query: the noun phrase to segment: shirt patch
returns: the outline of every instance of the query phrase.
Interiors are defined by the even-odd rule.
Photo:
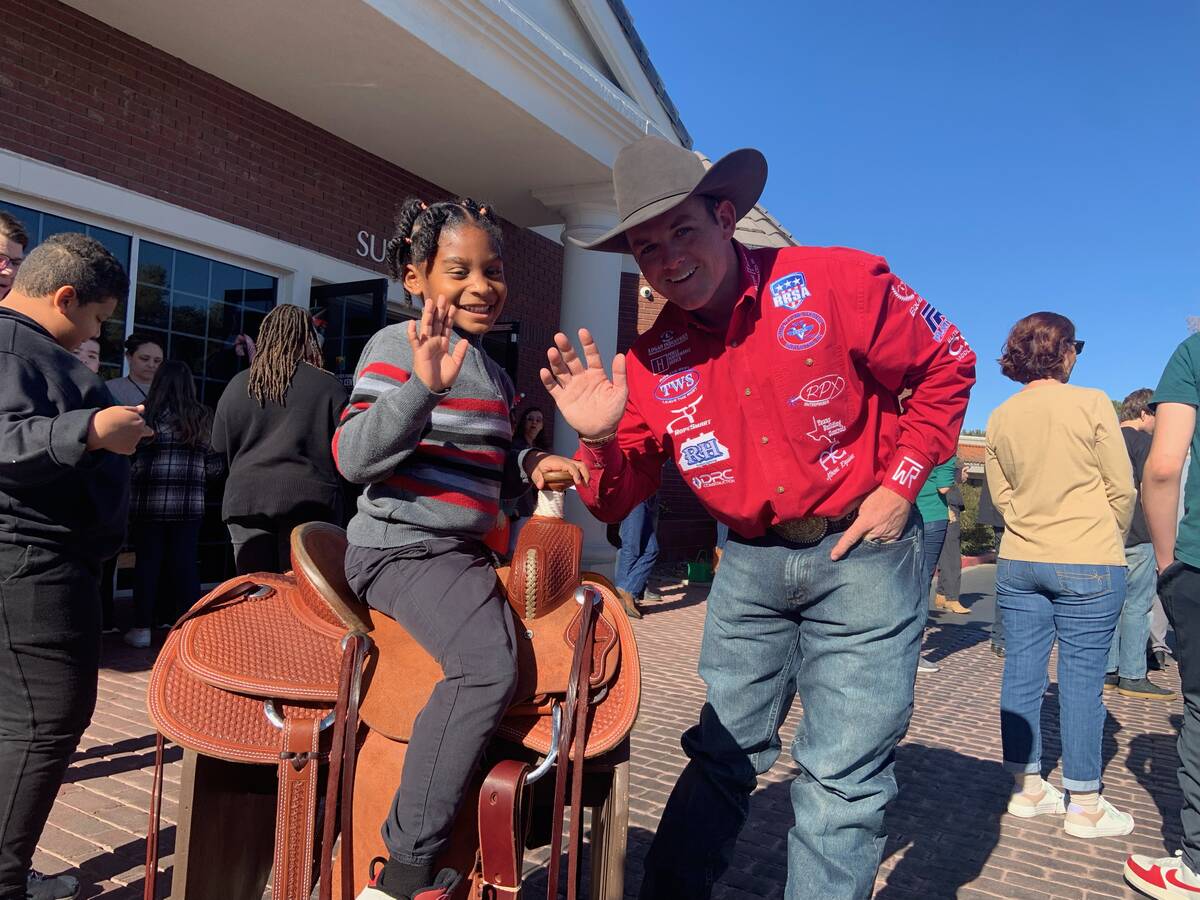
[[[770,284],[770,290],[775,307],[796,310],[801,306],[805,299],[810,297],[811,293],[806,284],[806,279],[804,273],[796,272],[778,279]]]
[[[697,420],[697,410],[704,397],[701,395],[692,402],[683,406],[669,411],[676,417],[669,421],[666,427],[667,433],[676,436],[709,426],[712,419]]]
[[[680,446],[680,455],[679,464],[682,471],[688,471],[718,462],[728,461],[731,457],[728,448],[720,443],[715,436],[715,432],[702,432],[695,437],[683,442]]]
[[[844,377],[834,374],[830,374],[814,379],[804,386],[796,396],[789,399],[788,404],[794,406],[801,403],[806,406],[815,407],[826,405],[843,393],[846,385]]]
[[[818,443],[823,440],[832,445],[836,444],[836,437],[847,430],[841,420],[830,417],[813,417],[813,429],[807,432],[807,436]]]
[[[950,336],[947,342],[947,353],[952,357],[957,358],[970,351],[971,349],[960,331],[955,328],[950,331]]]
[[[803,351],[815,346],[823,339],[827,331],[825,320],[817,313],[810,310],[795,313],[785,318],[778,328],[777,338],[781,346],[790,351]]]
[[[836,477],[846,470],[854,460],[854,454],[847,450],[839,447],[835,442],[820,454],[819,463],[825,475],[826,480],[829,481]]]
[[[681,363],[690,352],[690,347],[686,346],[688,342],[688,336],[686,332],[678,333],[668,330],[659,335],[658,343],[654,344],[648,349],[649,365],[652,372],[656,374],[665,373]]]
[[[904,456],[898,465],[892,476],[892,480],[903,487],[910,487],[924,471],[924,466],[920,463],[908,456]]]
[[[654,395],[661,403],[674,403],[687,398],[696,392],[700,385],[700,375],[695,369],[687,369],[680,372],[667,374],[662,377],[654,390]]]
[[[691,483],[696,490],[702,490],[708,488],[720,486],[731,485],[735,483],[735,478],[732,469],[725,469],[712,472],[699,474],[691,478]]]

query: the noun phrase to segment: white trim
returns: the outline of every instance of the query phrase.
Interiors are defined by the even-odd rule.
[[[670,140],[678,140],[672,128],[665,131],[618,86],[562,44],[508,0],[365,0],[369,5],[487,85],[608,167],[621,147],[651,132]]]
[[[0,198],[152,241],[280,278],[278,300],[307,307],[310,287],[314,277],[331,284],[383,277],[378,271],[348,263],[161,200],[5,150],[0,150]],[[397,284],[389,288],[389,304],[403,303],[403,291]]]

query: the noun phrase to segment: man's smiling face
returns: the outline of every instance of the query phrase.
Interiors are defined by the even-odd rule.
[[[726,200],[714,202],[704,197],[692,197],[674,209],[630,229],[625,236],[645,278],[656,291],[685,310],[694,311],[706,306],[729,275],[729,267],[736,264],[736,255],[731,253],[729,244],[736,226],[734,205]]]

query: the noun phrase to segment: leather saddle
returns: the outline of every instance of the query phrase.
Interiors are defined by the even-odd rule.
[[[276,765],[278,772],[273,900],[298,900],[309,897],[318,825],[322,828],[321,897],[351,898],[366,884],[371,858],[386,855],[379,830],[399,780],[412,723],[442,675],[437,662],[394,621],[357,600],[344,576],[345,533],[322,522],[296,527],[292,537],[293,571],[283,575],[259,574],[232,579],[198,602],[172,629],[153,669],[148,692],[149,711],[161,735],[195,751],[230,761]],[[568,771],[572,804],[580,809],[580,783],[586,762],[620,746],[634,726],[640,699],[640,664],[631,626],[610,583],[580,570],[581,532],[561,519],[535,516],[521,533],[512,564],[496,571],[510,604],[518,638],[518,689],[485,759],[499,760],[481,784],[477,804],[465,803],[441,864],[469,873],[456,898],[519,897],[527,813],[522,809],[527,785],[555,765],[550,894],[556,896]],[[161,766],[156,775],[147,863],[146,898],[154,897]],[[567,894],[573,898],[581,828],[572,817]],[[329,763],[323,823],[317,823],[318,768]],[[332,878],[334,843],[340,832],[340,879]],[[531,755],[543,760],[536,769],[528,763]]]

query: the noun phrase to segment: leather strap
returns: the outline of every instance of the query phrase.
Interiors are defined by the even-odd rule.
[[[159,854],[158,841],[161,819],[161,808],[164,760],[164,736],[160,733],[156,733],[155,762],[147,834],[146,855],[144,879],[144,900],[156,900],[156,894]]]
[[[572,779],[571,796],[571,806],[572,814],[570,839],[568,845],[568,875],[567,894],[568,900],[576,900],[582,844],[583,823],[582,806],[582,789],[590,698],[590,680],[593,657],[592,647],[595,639],[595,626],[598,613],[594,613],[581,624],[581,634],[588,645],[580,664],[576,702],[576,724],[574,730],[575,757],[571,764]],[[591,606],[590,600],[584,606]]]
[[[592,591],[587,591],[580,613],[579,637],[575,644],[566,697],[566,708],[559,742],[553,808],[551,848],[547,874],[547,898],[553,900],[557,899],[567,785],[567,778],[573,742],[576,736],[577,718],[581,718],[586,729],[587,707],[587,687],[589,682],[594,639],[596,607],[592,600]],[[581,834],[580,828],[581,810],[576,806],[572,812],[572,838]],[[585,745],[581,740],[578,745],[577,776],[581,784]],[[575,900],[575,866],[569,861],[572,876],[568,885],[568,899]],[[577,855],[572,847],[569,851],[573,856]],[[580,705],[581,691],[584,702]]]
[[[272,900],[292,900],[309,897],[311,891],[313,846],[315,827],[317,786],[319,763],[319,718],[298,718],[288,716],[285,721],[278,773],[276,828]]]
[[[494,766],[483,783],[478,799],[478,827],[480,846],[480,871],[484,885],[491,890],[489,895],[517,898],[520,892],[523,862],[524,830],[523,803],[528,764],[513,760],[504,760]]]

